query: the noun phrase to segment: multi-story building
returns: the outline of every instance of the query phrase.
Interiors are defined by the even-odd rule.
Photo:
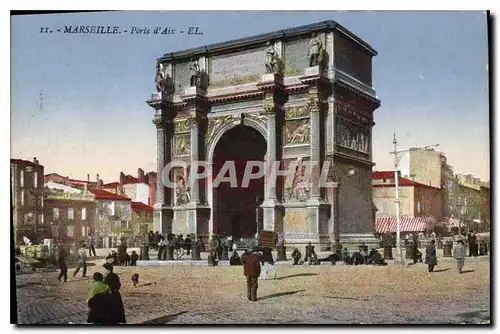
[[[409,218],[422,217],[426,219],[425,222],[429,224],[433,224],[441,221],[443,216],[442,188],[436,187],[417,182],[407,178],[401,177],[400,173],[399,180],[400,216]],[[396,199],[395,176],[393,171],[375,171],[373,174],[373,200],[377,210],[376,214],[377,222],[386,221],[382,218],[396,218]],[[412,219],[406,219],[407,224],[413,224]],[[405,225],[402,229],[405,230]]]
[[[100,243],[98,240],[98,246],[107,248],[114,247],[117,243],[120,237],[133,235],[133,231],[131,228],[131,199],[102,189],[90,189],[89,191],[94,194],[97,205],[95,236],[100,239]]]
[[[95,195],[88,191],[85,184],[84,190],[57,183],[53,181],[45,182],[45,215],[48,227],[50,227],[51,234],[51,238],[55,239],[67,244],[72,244],[76,242],[85,242],[88,236],[94,234],[96,213]]]
[[[74,188],[83,189],[86,185],[87,189],[96,188],[102,187],[103,181],[99,178],[99,174],[97,174],[96,181],[90,181],[90,176],[91,175],[87,174],[87,181],[74,179],[68,177],[62,176],[56,173],[51,173],[44,176],[45,183],[46,182],[52,181],[58,184],[69,186]]]
[[[485,211],[488,211],[488,220],[489,218],[489,184],[481,181],[479,178],[475,178],[472,174],[455,174],[455,177],[449,188],[450,194],[448,203],[450,214],[451,214],[469,227],[475,230],[481,230],[486,223],[484,215]],[[485,210],[486,205],[488,210]]]
[[[107,191],[131,198],[132,201],[141,202],[148,205],[153,205],[156,198],[156,172],[150,172],[145,174],[143,169],[139,168],[138,171],[137,177],[121,172],[119,176],[119,182],[115,182],[104,184],[102,188]]]
[[[14,243],[19,244],[24,236],[28,237],[33,242],[39,242],[43,238],[45,233],[44,204],[43,194],[44,188],[44,182],[43,178],[44,172],[44,166],[39,164],[37,159],[33,157],[33,161],[14,159],[10,159],[11,177],[11,192],[13,211]]]
[[[491,212],[490,201],[491,197],[490,186],[489,182],[482,182],[481,187],[482,202],[481,221],[481,226],[483,231],[488,231],[490,230],[491,216]]]
[[[132,217],[132,228],[134,235],[139,236],[146,236],[149,231],[153,231],[153,207],[140,202],[131,201]]]

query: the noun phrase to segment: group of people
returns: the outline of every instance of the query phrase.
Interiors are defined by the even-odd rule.
[[[68,262],[69,254],[61,243],[58,243],[56,250],[56,261],[59,268],[60,272],[57,278],[60,282],[62,278],[65,283],[68,279]],[[76,263],[77,265],[73,274],[73,278],[77,275],[80,270],[82,270],[82,277],[86,277],[87,267],[87,248],[86,244],[82,244],[77,250],[76,259]]]
[[[118,252],[114,250],[111,251],[106,258],[106,262],[115,265],[128,266],[128,265],[132,266],[136,266],[138,259],[139,261],[139,255],[135,252],[137,251],[132,251],[130,255],[126,251],[121,250],[120,248]]]
[[[107,263],[103,266],[106,271],[106,276],[99,272],[95,272],[93,275],[93,281],[88,291],[87,302],[89,309],[87,320],[88,323],[97,324],[104,324],[108,325],[126,323],[125,310],[120,292],[121,284],[119,276],[113,272],[113,264]]]

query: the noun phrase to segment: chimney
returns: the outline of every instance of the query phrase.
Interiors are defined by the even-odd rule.
[[[98,188],[101,189],[103,188],[103,180],[98,180]]]
[[[123,184],[124,182],[125,176],[123,172],[120,172],[119,181],[120,184]]]
[[[89,184],[90,180],[90,176],[91,175],[87,174],[87,181]]]
[[[33,163],[38,165],[39,163],[39,162],[35,156],[33,159]]]
[[[140,168],[138,168],[138,182],[145,182],[145,179],[144,170],[143,170]]]
[[[88,184],[86,183],[84,183],[84,194],[86,195],[88,192]]]

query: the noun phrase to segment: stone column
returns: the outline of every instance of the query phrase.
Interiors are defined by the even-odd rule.
[[[190,123],[191,138],[190,145],[191,156],[189,185],[190,189],[190,202],[186,205],[187,217],[187,233],[193,233],[196,235],[203,235],[207,236],[210,232],[208,228],[210,216],[210,208],[206,200],[207,191],[206,187],[208,183],[206,178],[194,180],[193,176],[198,172],[202,172],[203,166],[197,172],[196,167],[199,162],[206,162],[205,141],[205,135],[207,127],[207,119],[206,115],[209,110],[209,102],[206,96],[206,87],[188,87],[181,97],[187,104],[189,111],[189,115],[188,119]],[[205,75],[204,72],[199,75]]]
[[[326,71],[319,66],[305,69],[305,75],[298,78],[302,83],[309,86],[309,101],[307,107],[310,114],[310,135],[309,139],[310,147],[310,175],[311,192],[307,204],[309,215],[308,227],[306,240],[318,244],[320,249],[323,250],[329,245],[328,225],[328,221],[331,211],[329,203],[324,200],[324,191],[321,190],[320,179],[326,150],[325,127],[323,119],[328,107],[327,100],[329,93],[330,80],[328,80]]]
[[[165,178],[169,179],[173,181],[172,173],[165,175],[164,169],[170,162],[172,158],[173,121],[173,106],[162,102],[161,108],[157,109],[154,121],[157,131],[157,185],[156,202],[154,205],[154,225],[156,230],[161,234],[165,234],[171,232],[172,228],[172,222],[173,212],[171,207],[173,196],[173,188],[165,186],[164,182]]]
[[[258,85],[259,89],[265,92],[264,107],[263,113],[266,117],[267,131],[267,150],[265,164],[265,197],[261,206],[263,209],[263,225],[264,230],[277,231],[281,229],[283,220],[283,208],[280,201],[280,195],[277,190],[280,185],[278,182],[274,182],[276,178],[270,178],[271,173],[274,163],[281,161],[283,147],[282,136],[282,131],[284,116],[284,112],[283,107],[287,100],[287,95],[285,87],[283,83],[283,77],[279,74],[274,73],[261,76],[261,81]]]

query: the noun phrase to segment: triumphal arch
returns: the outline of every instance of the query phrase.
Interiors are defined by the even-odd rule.
[[[207,238],[211,235],[231,235],[235,238],[250,238],[259,229],[274,230],[284,237],[286,244],[302,244],[311,242],[325,246],[340,242],[372,241],[375,221],[372,200],[372,142],[373,112],[380,104],[372,85],[372,57],[378,54],[372,47],[336,22],[328,21],[319,23],[167,54],[157,59],[156,91],[147,102],[155,111],[154,123],[157,130],[157,202],[155,206],[155,226],[162,233],[193,233]],[[269,182],[269,174],[250,180],[245,188],[240,184],[249,161],[265,161],[266,166],[279,161],[281,170],[293,169],[292,179],[277,176],[277,183]],[[304,165],[309,161],[330,162],[327,172],[329,181],[337,182],[337,188],[325,188],[317,182],[321,168],[312,168],[312,182],[304,182]],[[233,161],[238,181],[237,187],[228,182],[213,186],[213,180],[227,161]],[[192,170],[195,161],[206,161],[212,170],[209,177],[192,180],[191,173],[201,173],[199,166]],[[186,162],[165,172],[165,166],[174,161]],[[162,182],[162,175],[173,183],[171,187]]]

